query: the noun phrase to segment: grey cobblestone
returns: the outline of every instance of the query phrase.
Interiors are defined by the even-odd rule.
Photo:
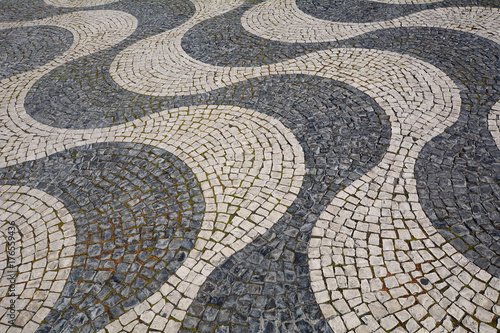
[[[4,79],[13,75],[34,69],[50,61],[68,49],[73,42],[73,37],[67,30],[49,26],[45,27],[41,26],[39,27],[34,27],[18,28],[0,31],[0,51],[2,55],[0,59],[0,79]]]

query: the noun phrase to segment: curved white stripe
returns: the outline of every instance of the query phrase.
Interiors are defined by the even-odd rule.
[[[120,1],[121,0],[44,0],[44,2],[50,5],[58,7],[65,7],[78,8],[96,6],[108,4]]]
[[[500,102],[497,102],[492,108],[492,109],[488,115],[488,125],[490,132],[492,135],[498,148],[500,149]]]
[[[190,291],[182,297],[184,305],[191,301],[207,275],[224,260],[270,228],[283,214],[299,192],[305,170],[303,153],[300,145],[291,132],[278,121],[273,118],[254,111],[233,106],[219,106],[188,107],[160,112],[126,124],[107,128],[79,131],[67,131],[59,136],[46,136],[31,134],[33,142],[51,145],[60,140],[67,143],[66,149],[74,146],[99,142],[133,142],[150,145],[169,151],[178,157],[192,169],[202,188],[206,206],[205,217],[194,248],[184,263],[161,290],[113,323],[109,327],[129,323],[129,318],[137,319],[146,311],[154,317],[158,313],[170,315],[173,310],[179,319],[181,309],[175,304],[165,305],[165,300],[172,300],[170,286],[178,287],[174,294],[183,289],[178,286],[181,277]],[[155,325],[167,325],[166,319],[158,314]],[[38,151],[46,151],[46,147],[39,146]],[[79,135],[81,140],[70,142]]]
[[[204,1],[198,0],[193,1],[196,8],[196,14],[182,25],[160,34],[142,40],[132,45],[117,55],[110,67],[110,72],[112,79],[125,89],[147,95],[166,96],[195,94],[200,88],[191,82],[199,79],[199,75],[192,76],[192,73],[200,73],[205,87],[205,91],[215,89],[220,83],[218,78],[214,77],[204,63],[195,60],[185,54],[181,47],[181,38],[193,26],[205,20],[222,14],[243,4],[245,0],[233,0],[229,1],[217,0]],[[212,79],[217,82],[211,83]]]
[[[206,64],[189,57],[180,46],[180,40],[174,39],[163,39],[163,38],[148,39],[149,46],[141,45],[141,49],[158,46],[148,54],[142,54],[143,63],[139,61],[139,44],[127,49],[128,54],[122,53],[116,58],[110,71],[111,75],[119,85],[128,90],[147,95],[160,96],[186,95],[200,93],[209,91],[252,78],[270,75],[289,74],[307,74],[336,79],[351,84],[368,93],[373,87],[360,84],[357,78],[373,82],[394,81],[390,76],[401,70],[396,68],[402,63],[416,69],[424,63],[420,60],[390,52],[377,50],[341,48],[316,52],[283,62],[257,67],[223,67]],[[386,66],[393,60],[394,66]],[[144,62],[157,64],[147,66]],[[163,68],[160,64],[169,64]],[[125,68],[134,68],[126,71]],[[396,85],[401,87],[401,82]]]
[[[36,73],[52,69],[64,63],[72,60],[107,48],[120,42],[133,33],[137,27],[137,19],[132,15],[125,12],[110,10],[96,10],[94,11],[82,11],[31,21],[5,22],[0,22],[0,29],[5,29],[23,27],[41,26],[45,25],[61,27],[71,32],[74,39],[72,46],[63,54],[49,63],[36,70]],[[0,81],[3,87],[9,79],[5,79]],[[18,79],[11,77],[9,81],[15,81]]]
[[[28,22],[0,23],[0,29],[44,25],[51,25],[61,27],[70,31],[73,35],[74,41],[68,50],[52,61],[33,70],[9,77],[0,81],[0,141],[4,149],[0,155],[0,165],[11,165],[26,159],[36,159],[58,151],[64,150],[64,145],[68,142],[53,140],[54,147],[49,147],[48,151],[35,153],[23,148],[29,148],[31,144],[39,144],[35,136],[57,138],[66,130],[57,130],[39,123],[32,119],[26,112],[23,105],[25,96],[34,83],[55,68],[67,62],[88,54],[102,50],[118,43],[133,33],[137,26],[137,20],[132,15],[117,11],[84,11]],[[18,158],[21,153],[18,149],[24,150],[24,157]],[[19,133],[24,133],[23,139],[18,138]],[[11,154],[19,155],[15,157]]]
[[[0,328],[15,327],[20,331],[27,332],[34,332],[49,312],[61,294],[72,266],[75,249],[76,233],[72,217],[60,201],[44,192],[23,186],[0,186],[0,278],[0,302],[2,310],[0,322]],[[15,311],[5,311],[13,300],[15,307]],[[14,321],[14,325],[9,324],[10,319]],[[13,274],[15,283],[10,279]],[[14,288],[9,292],[12,283]]]
[[[269,0],[248,10],[241,19],[242,26],[251,33],[264,38],[284,42],[299,43],[325,42],[343,40],[376,30],[383,29],[405,27],[431,27],[451,29],[473,33],[500,43],[500,9],[496,8],[470,7],[454,7],[426,10],[391,20],[367,23],[351,23],[335,22],[319,19],[302,12],[297,6],[294,0]]]
[[[460,108],[460,98],[455,87],[456,95],[451,106],[438,110],[401,109],[395,112],[386,109],[391,120],[392,134],[390,146],[382,161],[376,167],[339,193],[322,215],[313,230],[308,253],[312,289],[324,315],[334,332],[345,332],[349,330],[394,330],[398,327],[404,331],[430,330],[451,331],[454,327],[454,321],[461,322],[472,331],[477,331],[478,327],[486,330],[497,311],[496,306],[500,289],[500,279],[495,278],[472,263],[447,243],[431,224],[419,203],[414,174],[416,159],[420,151],[426,143],[458,119]]]
[[[305,169],[302,149],[291,132],[275,119],[254,111],[233,106],[197,106],[170,110],[149,116],[125,125],[100,130],[107,135],[98,141],[131,141],[155,146],[173,153],[191,168],[200,182],[206,205],[205,217],[194,248],[184,263],[159,291],[106,327],[111,331],[121,331],[126,326],[135,326],[139,318],[148,318],[154,327],[170,332],[180,323],[174,320],[168,321],[169,316],[181,320],[184,316],[186,308],[192,301],[208,274],[224,260],[265,232],[280,218],[295,198],[301,186]]]
[[[309,261],[311,281],[317,302],[332,328],[339,332],[344,332],[355,328],[392,330],[397,325],[408,331],[433,328],[438,324],[438,330],[451,331],[454,327],[453,321],[465,322],[471,331],[477,330],[478,325],[486,330],[497,313],[498,296],[500,281],[472,263],[448,244],[430,223],[418,202],[413,170],[416,156],[421,147],[407,136],[392,142],[391,149],[379,166],[337,195],[316,225],[309,246]],[[366,309],[361,312],[356,312],[356,307]],[[350,203],[356,204],[355,208],[349,207]],[[422,283],[422,277],[428,280]]]

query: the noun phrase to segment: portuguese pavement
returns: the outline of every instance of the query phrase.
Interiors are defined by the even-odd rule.
[[[59,0],[0,0],[0,332],[267,332],[499,332],[500,326],[500,1],[496,0]]]

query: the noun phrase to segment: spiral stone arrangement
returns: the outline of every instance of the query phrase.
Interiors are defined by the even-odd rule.
[[[0,0],[0,332],[228,332],[499,332],[500,321],[500,0]]]

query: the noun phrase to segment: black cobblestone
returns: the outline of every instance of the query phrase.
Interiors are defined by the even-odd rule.
[[[171,154],[157,148],[138,144],[124,143],[103,143],[76,148],[35,161],[0,169],[0,183],[21,184],[43,190],[58,197],[74,216],[78,238],[76,248],[80,248],[82,260],[75,260],[62,294],[55,307],[59,311],[52,311],[47,317],[44,327],[62,325],[60,329],[66,329],[60,318],[64,318],[76,328],[81,328],[89,320],[95,332],[110,321],[106,312],[112,307],[111,318],[134,306],[157,290],[161,285],[185,260],[201,225],[204,209],[201,193],[193,173],[179,160]],[[198,196],[198,208],[190,207],[181,210],[177,200],[184,197],[189,189]],[[191,240],[181,246],[167,246],[167,250],[155,251],[157,240],[163,244],[177,240]],[[120,186],[110,187],[101,187],[102,182],[112,175]],[[107,235],[110,240],[102,245],[103,229],[115,229],[115,236]],[[144,188],[134,197],[127,195],[126,189],[134,182],[133,188]],[[153,233],[158,221],[169,224],[164,230]],[[128,170],[135,166],[143,171],[141,178]],[[105,205],[114,201],[120,204],[113,210],[104,209]],[[166,269],[152,270],[146,267],[162,263]],[[123,254],[111,260],[102,260],[113,253]],[[125,230],[126,237],[115,238],[118,230]],[[86,205],[92,196],[100,199]],[[153,176],[153,170],[161,170],[160,174]],[[153,205],[159,207],[157,211],[148,209]],[[52,188],[60,189],[56,194],[52,192]],[[176,219],[169,219],[167,215],[173,215]],[[141,195],[141,200],[133,200]],[[180,219],[181,212],[184,217]]]
[[[374,22],[388,20],[411,14],[422,10],[460,6],[483,6],[492,7],[499,6],[499,2],[495,0],[464,0],[454,1],[448,0],[429,3],[395,4],[371,1],[363,0],[296,0],[297,6],[300,10],[307,14],[320,19],[338,22]]]
[[[0,80],[7,78],[14,75],[34,69],[51,61],[68,49],[73,42],[73,35],[68,31],[61,28],[49,26],[38,26],[36,27],[12,28],[13,29],[0,30]]]

